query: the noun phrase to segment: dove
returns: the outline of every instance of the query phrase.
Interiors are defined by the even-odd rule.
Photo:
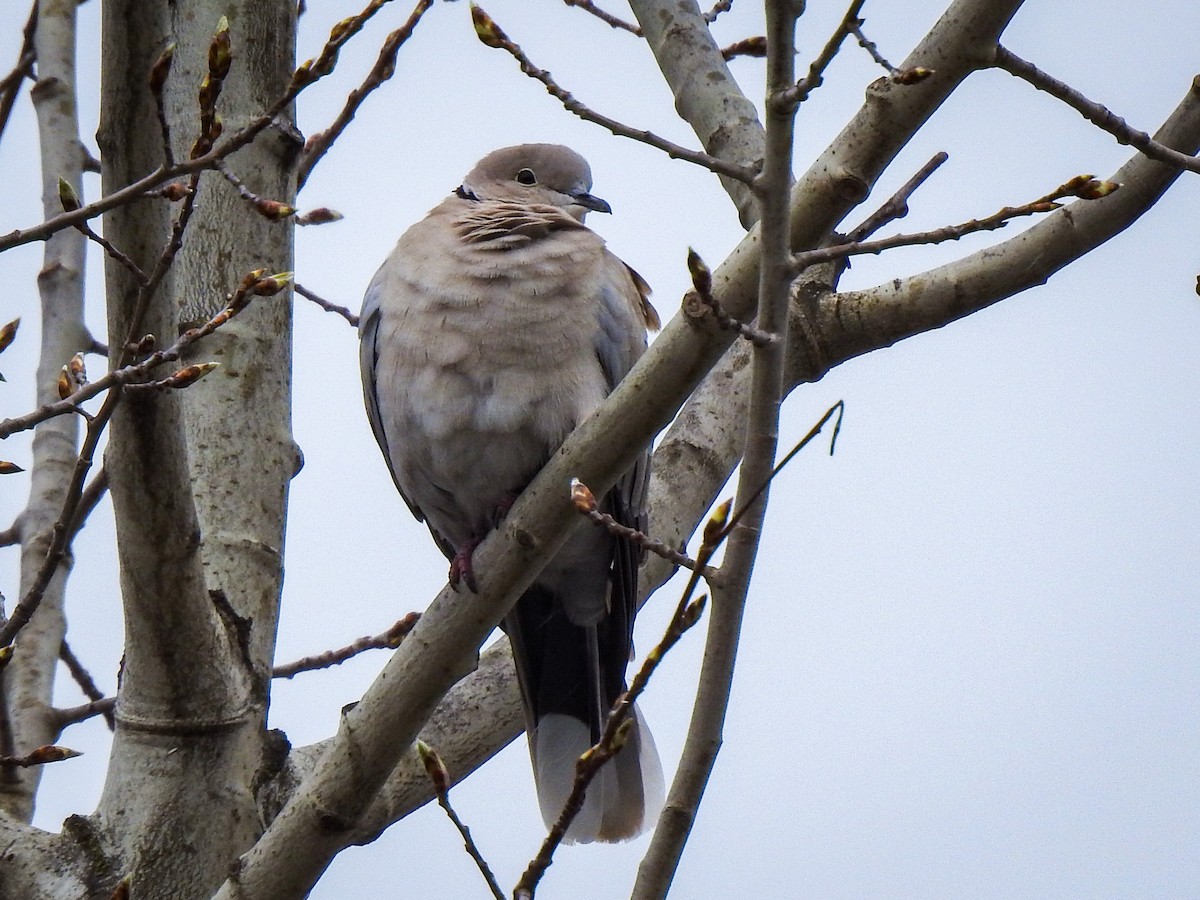
[[[368,419],[400,494],[451,563],[450,582],[474,590],[473,552],[571,431],[595,410],[645,351],[648,331],[659,326],[646,283],[583,223],[587,212],[612,212],[607,202],[592,194],[588,162],[566,146],[526,144],[494,151],[481,159],[452,194],[404,233],[367,288],[360,321],[360,360]],[[575,759],[600,738],[609,709],[625,688],[636,609],[639,550],[602,529],[587,525],[577,529],[500,623],[511,643],[521,693],[540,809],[548,827],[556,821],[573,786]],[[663,776],[653,737],[635,705],[627,740],[587,788],[585,804],[566,835],[567,842],[616,842],[634,837],[652,824],[663,802]],[[625,525],[645,530],[648,450],[600,502],[600,508]]]

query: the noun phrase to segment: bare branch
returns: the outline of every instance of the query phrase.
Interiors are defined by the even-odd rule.
[[[7,125],[21,85],[25,79],[32,79],[36,56],[34,42],[38,13],[38,1],[34,0],[23,31],[23,38],[17,61],[12,70],[0,80],[0,135],[2,135]]]
[[[753,169],[731,163],[705,153],[691,150],[645,130],[636,130],[616,120],[593,111],[557,84],[548,72],[535,66],[521,48],[507,36],[494,20],[478,6],[472,5],[471,10],[477,36],[487,46],[504,50],[516,59],[522,72],[543,84],[548,92],[562,103],[565,109],[583,119],[606,128],[614,134],[641,142],[667,153],[671,157],[690,162],[714,172],[749,184],[755,174]]]
[[[84,222],[129,202],[173,179],[214,168],[215,164],[254,141],[261,133],[275,122],[277,116],[287,108],[303,90],[333,71],[340,48],[357,33],[387,0],[372,0],[361,13],[344,20],[335,27],[318,57],[304,62],[295,71],[288,89],[273,103],[238,132],[197,157],[173,165],[164,164],[142,177],[94,202],[50,218],[38,225],[0,235],[0,251],[31,242],[43,240],[58,231]]]
[[[803,103],[812,92],[823,83],[824,72],[837,54],[845,38],[856,31],[862,23],[858,16],[866,0],[853,0],[838,26],[826,43],[818,57],[811,63],[807,75],[786,92],[789,102]]]
[[[948,154],[940,150],[911,178],[861,224],[855,228],[847,235],[846,242],[855,243],[863,241],[878,230],[891,222],[907,216],[908,212],[908,201],[918,188],[942,165],[949,159]]]
[[[674,0],[631,0],[630,5],[643,30],[649,47],[673,95],[675,109],[688,124],[706,152],[733,164],[757,170],[763,157],[763,133],[755,104],[743,93],[712,35],[708,19],[693,2]],[[757,210],[752,192],[742,179],[722,176],[721,185],[733,202],[743,227],[749,229],[757,219]],[[714,17],[726,7],[719,2],[710,15]]]
[[[590,0],[562,0],[566,5],[580,9],[594,16],[617,30],[624,30],[636,36],[642,36],[642,30],[638,25],[628,22],[598,7]]]
[[[60,651],[59,657],[85,695],[91,702],[89,706],[97,704],[104,700],[105,695],[98,687],[90,674],[73,652],[69,644],[64,639]],[[110,731],[115,730],[115,719],[112,712],[112,703],[97,711],[104,716],[107,725]],[[65,718],[60,716],[59,721],[64,725],[69,723]]]
[[[571,485],[571,497],[576,510],[593,524],[604,529],[620,539],[628,541],[670,562],[674,565],[698,572],[705,578],[710,580],[718,576],[718,571],[709,567],[703,567],[695,560],[640,531],[621,524],[612,516],[599,510],[594,496],[588,487],[577,479],[573,479]]]
[[[108,720],[112,719],[116,703],[116,697],[107,697],[74,707],[59,709],[54,711],[54,719],[57,726],[60,730],[79,722],[85,721],[98,715],[103,715]]]
[[[1111,177],[1124,187],[1101,201],[1071,205],[1052,214],[1012,238],[948,264],[908,278],[896,279],[866,290],[838,293],[821,302],[816,330],[832,365],[938,327],[1048,280],[1055,273],[1124,230],[1145,213],[1181,174],[1180,168],[1136,154]],[[1200,147],[1200,93],[1190,88],[1174,112],[1154,137],[1157,141],[1185,152]],[[806,372],[803,381],[820,375],[816,372]]]
[[[780,409],[784,395],[783,374],[787,356],[788,303],[793,276],[790,267],[791,229],[789,203],[795,113],[799,100],[795,87],[794,38],[799,6],[786,0],[768,0],[765,6],[767,27],[766,152],[763,170],[753,186],[759,202],[760,254],[756,325],[774,339],[754,348],[744,454],[737,488],[737,519],[706,529],[705,544],[715,544],[728,533],[729,541],[719,579],[713,586],[714,602],[696,698],[680,764],[634,888],[634,898],[665,897],[675,873],[720,746],[751,576],[759,547],[778,442]]]
[[[1194,172],[1200,172],[1200,158],[1177,151],[1156,141],[1147,133],[1134,129],[1104,106],[1089,99],[1080,92],[1040,70],[1033,64],[1019,57],[1004,47],[997,45],[994,62],[995,66],[1047,93],[1071,107],[1096,126],[1115,137],[1119,143],[1133,146],[1150,158]],[[1200,94],[1200,75],[1192,82],[1192,90]]]
[[[374,649],[395,649],[412,629],[420,617],[419,613],[411,612],[391,626],[386,632],[373,636],[363,637],[342,648],[303,658],[290,663],[275,666],[272,672],[272,677],[289,679],[302,672],[331,667],[342,663],[366,651]]]
[[[74,226],[89,239],[104,249],[106,254],[128,270],[138,283],[144,286],[149,283],[149,276],[126,254],[101,235],[96,232],[85,222],[79,222]]]
[[[68,501],[70,490],[63,475],[71,469],[79,442],[78,421],[45,422],[34,435],[29,500],[21,514],[20,597],[35,589],[46,602],[46,613],[24,637],[20,649],[4,671],[4,753],[11,756],[55,740],[47,713],[52,701],[54,671],[65,627],[62,616],[68,567],[46,564],[47,553],[53,549],[55,517]],[[41,162],[42,216],[56,213],[63,197],[74,198],[82,191],[84,158],[79,137],[76,59],[77,28],[75,4],[40,3],[32,38],[37,58],[37,79],[30,93],[37,119]],[[82,374],[82,357],[75,355],[83,334],[86,239],[74,232],[58,234],[44,244],[42,268],[38,283],[42,325],[34,395],[36,404],[52,399],[65,379],[69,389]],[[36,768],[23,773],[9,765],[3,775],[11,783],[0,800],[5,812],[22,820],[30,816],[40,774]]]
[[[505,900],[505,896],[494,875],[471,835],[470,831],[453,809],[448,796],[451,783],[450,775],[444,763],[435,750],[423,741],[418,740],[416,746],[422,762],[434,788],[438,804],[444,810],[464,841],[465,848],[485,879],[493,897],[497,900]]]
[[[875,254],[896,247],[938,243],[959,239],[970,234],[1002,228],[1014,219],[1051,212],[1061,208],[1060,199],[1071,196],[1084,200],[1095,200],[1109,195],[1119,188],[1118,183],[1096,180],[1090,175],[1081,175],[1068,181],[1052,192],[1034,201],[1015,207],[1005,207],[990,216],[914,234],[899,234],[871,241],[839,243],[795,254],[793,258],[793,269],[797,274],[809,266],[855,255]]]
[[[349,94],[341,111],[328,128],[311,136],[306,142],[298,169],[297,191],[304,187],[312,170],[354,118],[359,108],[369,95],[393,76],[398,52],[400,48],[408,39],[424,14],[432,5],[432,0],[419,0],[406,22],[399,28],[391,32],[384,41],[374,65],[360,86]]]
[[[294,287],[295,292],[329,312],[335,313],[343,317],[353,327],[357,328],[359,323],[359,317],[348,309],[326,300],[298,283]]]
[[[886,70],[893,77],[897,75],[900,70],[895,67],[880,53],[876,44],[867,38],[862,29],[862,22],[856,22],[850,30],[858,39],[859,46],[866,50],[876,64]]]

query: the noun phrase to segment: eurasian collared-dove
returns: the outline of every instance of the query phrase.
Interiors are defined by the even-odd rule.
[[[607,203],[591,194],[591,170],[580,155],[559,145],[529,144],[494,151],[479,162],[455,192],[403,235],[367,289],[360,324],[362,374],[368,416],[399,491],[451,562],[451,579],[473,585],[470,554],[571,431],[600,404],[646,349],[646,328],[659,325],[644,282],[582,224],[587,211],[611,212]],[[638,551],[590,524],[577,530],[504,619],[519,677],[541,811],[548,825],[556,820],[573,784],[575,759],[599,737],[607,711],[624,688],[636,608]],[[620,841],[634,836],[651,823],[662,803],[662,771],[650,732],[638,712],[625,745],[589,786],[586,804],[566,837],[570,841]],[[648,453],[615,486],[601,505],[621,523],[643,528]]]

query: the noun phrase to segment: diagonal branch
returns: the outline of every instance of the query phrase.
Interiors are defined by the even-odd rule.
[[[695,0],[631,0],[630,5],[644,32],[648,46],[674,96],[675,109],[691,128],[708,154],[744,168],[757,169],[764,156],[764,133],[754,104],[742,92],[710,30],[709,24],[724,7],[719,2],[708,15],[702,14]],[[743,227],[750,228],[756,220],[758,212],[752,192],[741,179],[722,177],[721,184],[733,202]]]
[[[756,326],[776,339],[753,346],[750,402],[746,419],[746,440],[736,501],[739,517],[730,534],[720,577],[713,586],[713,608],[693,711],[679,766],[633,890],[634,900],[650,900],[667,896],[721,745],[744,613],[762,533],[778,441],[786,347],[789,291],[792,280],[789,199],[795,115],[801,96],[795,89],[793,48],[798,7],[787,0],[767,0],[767,11],[766,153],[763,170],[753,186],[759,201],[760,260]]]
[[[0,135],[2,135],[8,123],[22,82],[27,78],[32,79],[36,60],[36,52],[34,46],[34,37],[36,30],[38,14],[38,1],[34,0],[23,31],[23,38],[17,61],[12,70],[0,80]]]
[[[592,15],[616,30],[624,30],[636,36],[641,36],[642,32],[640,27],[609,13],[598,7],[590,0],[562,0],[566,5],[580,9]]]
[[[837,54],[845,38],[861,25],[859,14],[866,0],[853,0],[843,18],[817,57],[810,66],[807,74],[787,91],[787,98],[792,102],[803,103],[812,92],[823,83],[824,72]]]
[[[304,62],[296,69],[286,90],[260,114],[252,119],[239,131],[194,158],[171,165],[162,164],[147,174],[133,180],[94,202],[54,216],[37,225],[0,235],[0,251],[32,242],[44,240],[61,229],[75,226],[132,201],[165,183],[185,175],[192,175],[215,168],[217,163],[250,144],[290,106],[301,92],[333,71],[339,51],[388,0],[372,0],[362,12],[338,23],[318,57]]]
[[[297,193],[305,184],[313,169],[354,118],[359,108],[369,95],[394,75],[397,56],[400,48],[409,38],[424,14],[432,5],[433,0],[418,0],[408,20],[399,28],[391,32],[384,41],[374,65],[360,86],[349,93],[341,111],[330,126],[307,139],[298,168],[297,181]]]
[[[1180,167],[1192,172],[1200,173],[1200,160],[1194,155],[1182,153],[1155,140],[1151,136],[1128,125],[1125,120],[1112,112],[1104,106],[1089,99],[1076,89],[1042,71],[1032,63],[1023,59],[1002,46],[997,46],[994,65],[1068,105],[1097,127],[1115,137],[1119,143],[1131,145],[1153,159]],[[1200,75],[1193,82],[1192,91],[1200,91]]]
[[[591,110],[555,82],[549,72],[534,65],[518,44],[512,41],[489,15],[476,5],[471,5],[472,17],[478,38],[487,46],[504,50],[516,59],[522,72],[543,84],[548,92],[562,103],[565,109],[583,119],[608,129],[614,134],[636,140],[665,152],[668,156],[689,162],[729,178],[749,184],[755,173],[753,168],[734,164],[706,153],[694,151],[665,139],[647,130],[634,129],[612,118]]]

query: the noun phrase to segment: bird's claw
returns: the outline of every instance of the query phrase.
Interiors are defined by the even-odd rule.
[[[459,548],[451,562],[449,573],[449,583],[457,590],[461,582],[465,584],[472,593],[478,593],[478,586],[473,569],[473,552],[479,544],[479,540],[471,540]]]

